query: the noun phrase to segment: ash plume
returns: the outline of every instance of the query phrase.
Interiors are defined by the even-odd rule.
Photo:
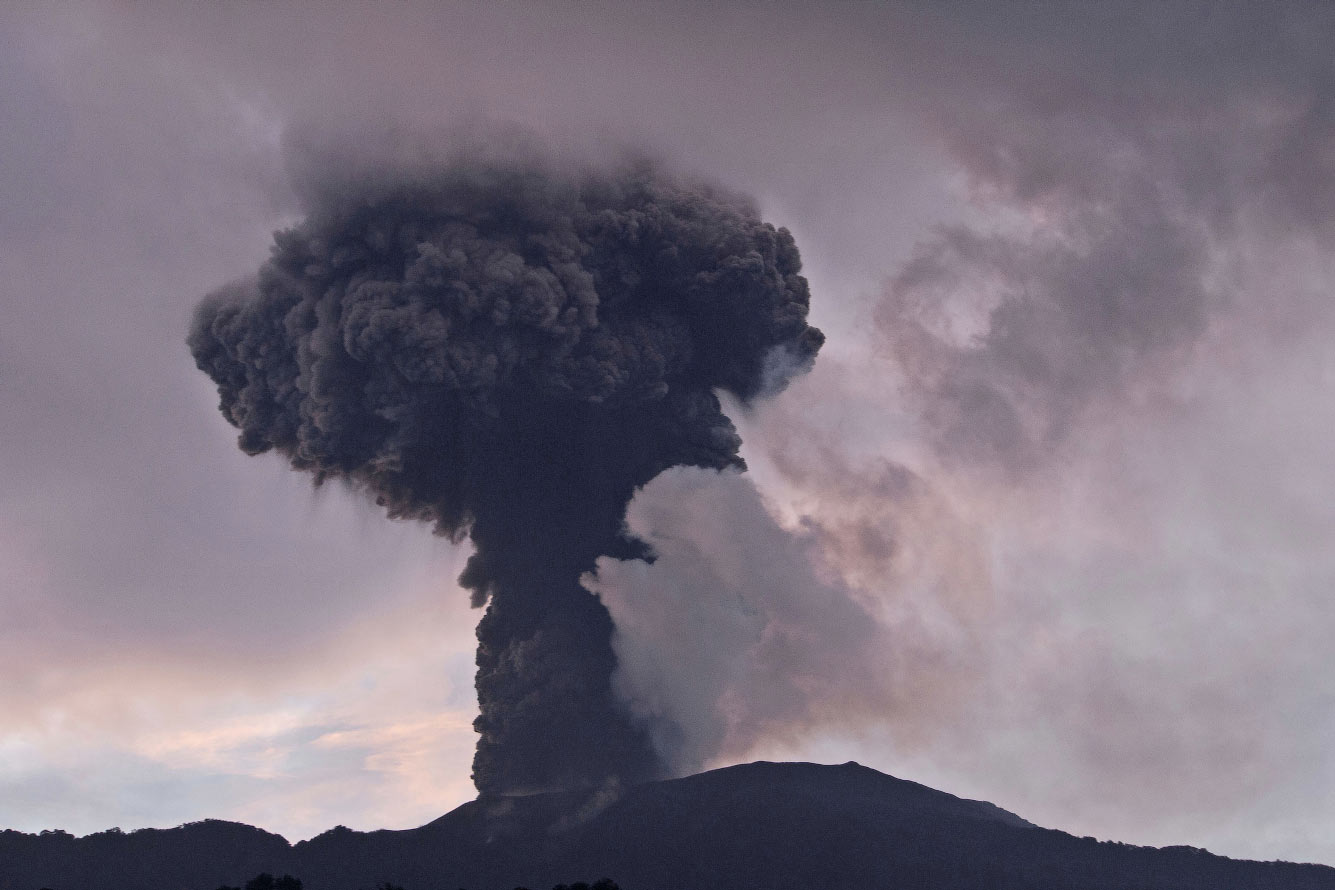
[[[239,446],[250,455],[275,450],[319,483],[340,479],[374,498],[391,517],[431,521],[438,533],[476,548],[459,580],[486,609],[477,629],[478,744],[472,778],[482,793],[518,793],[652,778],[664,771],[646,730],[628,717],[613,695],[612,619],[601,601],[579,585],[599,557],[646,558],[648,549],[624,532],[624,510],[634,491],[669,467],[741,468],[740,439],[714,392],[725,389],[745,402],[772,392],[813,360],[824,336],[806,322],[809,293],[792,236],[762,221],[749,200],[711,185],[675,178],[647,161],[575,168],[542,160],[470,156],[382,171],[321,170],[303,196],[305,220],[276,234],[271,256],[255,278],[214,295],[199,307],[188,342],[198,366],[218,384],[223,415],[240,430]]]

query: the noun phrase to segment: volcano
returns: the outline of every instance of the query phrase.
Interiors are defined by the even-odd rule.
[[[277,835],[241,824],[210,820],[166,830],[110,831],[77,838],[62,832],[0,832],[0,887],[4,890],[212,890],[222,885],[240,886],[260,872],[297,875],[307,890],[368,890],[386,882],[410,890],[504,890],[610,877],[624,890],[834,890],[1197,890],[1335,890],[1335,868],[1319,865],[1231,860],[1193,847],[1151,848],[1079,837],[1037,826],[990,803],[963,799],[857,765],[756,762],[677,779],[593,791],[481,797],[417,829],[363,833],[340,827],[294,845]]]

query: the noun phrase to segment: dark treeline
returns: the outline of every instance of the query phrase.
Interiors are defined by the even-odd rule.
[[[303,890],[303,882],[299,879],[287,874],[277,878],[265,871],[244,884],[244,888],[225,885],[218,887],[217,890]]]
[[[220,886],[216,890],[304,890],[303,882],[299,879],[287,874],[277,878],[268,873],[261,873],[246,883],[243,888],[231,886]],[[617,883],[607,878],[602,878],[592,884],[581,882],[555,885],[551,890],[621,890]],[[388,882],[380,882],[372,890],[406,890],[408,889]],[[526,887],[515,887],[514,890],[531,890]],[[467,890],[467,888],[458,888],[458,890]]]

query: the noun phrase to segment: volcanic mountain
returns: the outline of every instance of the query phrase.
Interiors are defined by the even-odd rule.
[[[77,838],[63,832],[0,832],[0,890],[213,890],[221,885],[240,886],[260,872],[297,875],[307,890],[359,890],[387,883],[411,890],[504,890],[610,877],[624,890],[872,890],[1221,890],[1335,890],[1335,867],[1231,860],[1191,847],[1150,848],[1085,838],[1039,827],[989,803],[962,799],[849,762],[840,766],[758,762],[676,779],[594,792],[558,792],[519,797],[484,796],[416,829],[362,833],[339,827],[297,844],[250,826],[211,820],[167,830],[110,831]]]

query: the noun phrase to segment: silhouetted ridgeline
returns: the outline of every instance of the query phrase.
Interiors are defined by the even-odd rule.
[[[110,831],[77,839],[65,833],[0,833],[0,890],[203,890],[242,885],[261,872],[299,876],[305,890],[369,890],[385,883],[408,890],[508,890],[517,886],[541,888],[607,874],[625,890],[795,890],[882,888],[911,890],[1335,890],[1335,867],[1231,860],[1185,846],[1157,849],[1084,839],[1038,827],[988,803],[967,801],[851,763],[840,766],[762,762],[632,787],[619,794],[557,793],[473,801],[418,829],[361,833],[341,827],[292,846],[279,836],[236,823],[205,821],[170,830]]]

